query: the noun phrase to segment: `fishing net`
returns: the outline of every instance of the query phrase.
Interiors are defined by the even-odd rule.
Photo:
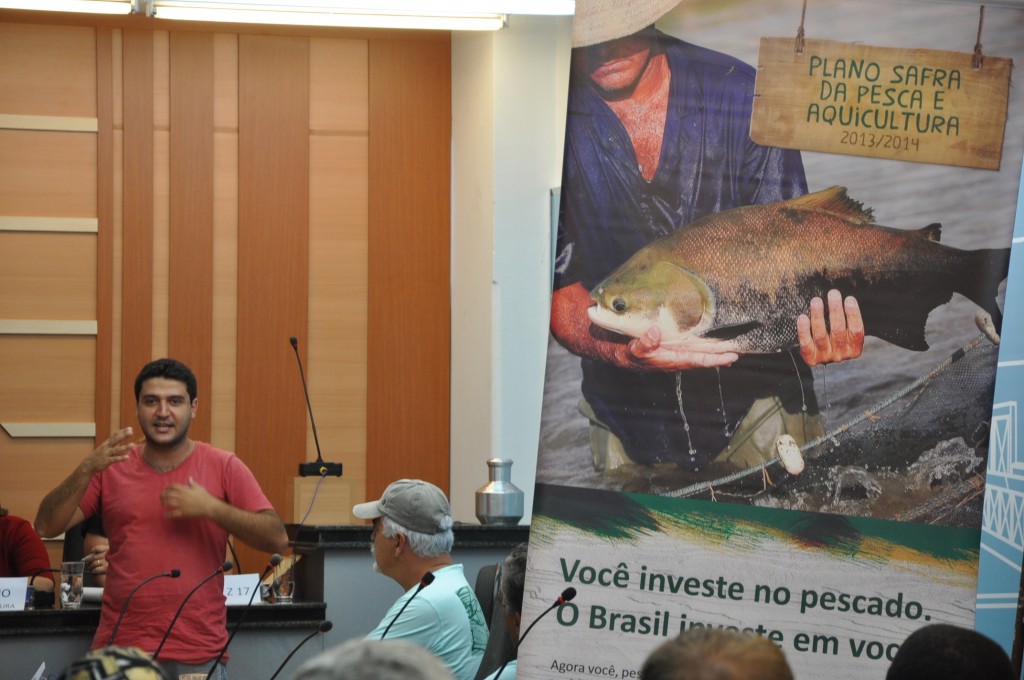
[[[805,467],[798,475],[788,472],[777,455],[758,467],[679,488],[656,490],[659,495],[751,503],[771,507],[858,516],[870,516],[954,526],[981,526],[985,463],[987,459],[992,398],[998,350],[983,335],[958,350],[921,377],[889,397],[840,423],[826,422],[826,434],[800,447]]]

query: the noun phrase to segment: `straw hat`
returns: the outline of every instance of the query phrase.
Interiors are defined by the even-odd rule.
[[[630,35],[654,23],[670,10],[679,4],[680,0],[576,0],[573,28],[573,47],[585,47]]]

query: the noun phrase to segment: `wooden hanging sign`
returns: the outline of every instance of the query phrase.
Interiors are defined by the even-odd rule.
[[[889,48],[834,41],[806,40],[802,53],[797,53],[794,38],[761,38],[750,135],[755,142],[763,145],[822,152],[999,170],[1006,119],[1012,59],[984,56],[980,70],[972,67],[973,54],[914,48]]]

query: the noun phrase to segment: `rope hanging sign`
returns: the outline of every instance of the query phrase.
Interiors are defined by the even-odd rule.
[[[1007,112],[1012,60],[981,54],[981,18],[974,52],[966,53],[919,48],[897,48],[804,38],[803,13],[796,38],[761,38],[750,137],[758,144],[803,150],[999,170]]]

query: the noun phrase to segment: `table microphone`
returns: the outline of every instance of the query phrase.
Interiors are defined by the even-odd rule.
[[[405,603],[388,625],[379,639],[383,640],[394,623],[399,618],[406,608],[411,602],[423,589],[434,581],[435,577],[433,573],[428,571],[422,577],[416,590],[410,598]]]
[[[46,572],[57,573],[61,572],[61,569],[57,568],[41,568],[36,570],[29,574],[28,587],[33,587],[34,579],[39,575]]]
[[[233,568],[233,563],[228,559],[212,573],[200,581],[186,596],[174,615],[168,627],[155,652],[153,653],[152,658],[156,660],[185,605],[197,590],[214,577]]]
[[[121,622],[126,612],[129,602],[138,590],[147,583],[161,577],[179,578],[180,574],[180,570],[176,569],[172,569],[169,571],[154,575],[145,579],[129,593],[124,602],[117,620],[116,621],[111,635],[106,646],[112,646],[117,632]]]
[[[574,599],[577,593],[576,589],[572,587],[567,587],[561,594],[554,603],[540,614],[521,635],[516,645],[516,650],[536,623],[542,619],[545,615],[554,609]],[[512,656],[510,652],[509,656],[494,675],[495,680],[500,680],[501,674],[511,660]]]
[[[285,659],[270,678],[270,680],[274,680],[283,669],[288,662],[303,645],[313,637],[319,634],[325,633],[331,630],[333,626],[332,622],[327,620],[322,622],[318,629],[304,638],[292,651]]]
[[[220,651],[210,668],[206,676],[206,680],[209,680],[216,668],[219,664],[228,647],[240,628],[248,611],[252,604],[256,593],[259,592],[261,583],[274,568],[282,562],[282,555],[274,553],[271,557],[268,562],[267,566],[257,582],[256,588],[254,588],[249,600],[242,611],[238,621],[224,646]]]

